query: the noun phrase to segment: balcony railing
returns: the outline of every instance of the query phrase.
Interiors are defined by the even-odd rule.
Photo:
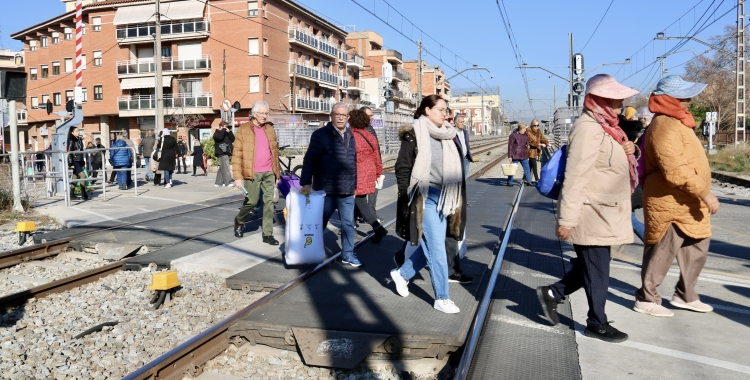
[[[296,102],[296,110],[302,110],[324,112],[330,113],[332,106],[336,103],[334,99],[326,98],[322,98],[303,96],[297,96],[295,100]]]
[[[339,81],[339,85],[343,88],[345,89],[349,87],[350,80],[342,78]]]
[[[184,59],[178,57],[162,58],[162,71],[180,71],[203,70],[211,70],[211,59],[210,55],[203,55],[200,57]],[[155,61],[151,58],[146,59],[141,59],[126,61],[116,61],[118,75],[136,74],[151,73],[155,72]]]
[[[355,79],[347,81],[349,82],[347,87],[350,88],[363,89],[364,82],[363,82],[359,79]]]
[[[164,94],[163,105],[166,108],[200,108],[204,107],[208,108],[212,107],[212,93],[179,93],[177,94]],[[118,98],[118,110],[123,111],[142,110],[155,109],[156,97],[153,95],[145,95],[143,96],[130,96]]]
[[[364,59],[362,56],[355,54],[351,54],[348,56],[347,63],[349,65],[364,66]]]
[[[320,80],[323,82],[329,83],[335,85],[333,86],[338,85],[339,81],[337,75],[330,73],[325,72],[321,72],[320,75]]]
[[[323,53],[335,57],[339,57],[339,49],[332,44],[314,35],[309,34],[308,32],[295,26],[290,26],[288,29],[288,36],[290,40],[298,41],[299,42]]]
[[[323,112],[330,113],[332,110],[333,105],[337,103],[336,102],[335,99],[325,98],[324,97],[321,101],[321,111]]]
[[[161,33],[163,37],[180,34],[209,32],[209,23],[207,19],[198,19],[193,20],[166,22],[161,23]],[[152,38],[152,34],[155,34],[156,30],[155,24],[130,24],[128,25],[118,26],[116,30],[116,35],[118,40],[130,38]]]
[[[342,61],[346,62],[349,60],[347,52],[342,50],[343,51],[339,51],[339,59]]]
[[[299,76],[306,77],[317,81],[320,77],[320,73],[319,68],[301,65],[290,61],[290,73],[295,73]]]
[[[409,81],[411,78],[409,73],[401,68],[396,68],[393,72],[394,77],[399,79],[403,81]]]

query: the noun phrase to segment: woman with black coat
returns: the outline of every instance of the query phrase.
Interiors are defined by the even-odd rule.
[[[67,140],[67,145],[69,154],[68,157],[68,162],[69,168],[73,170],[72,179],[81,179],[85,178],[84,170],[85,166],[85,160],[84,153],[71,153],[69,152],[83,151],[84,149],[83,139],[77,135],[80,128],[74,127],[70,129]],[[88,196],[86,192],[85,184],[82,182],[77,182],[71,185],[70,194],[71,198],[75,196],[75,188],[80,186],[80,196],[82,196],[84,200],[88,200]]]
[[[162,138],[160,140],[158,145],[161,151],[158,169],[164,171],[164,180],[166,188],[172,188],[172,174],[176,166],[177,146],[177,142],[174,137],[172,137],[169,129],[164,129]]]
[[[193,172],[192,176],[196,176],[196,168],[200,167],[204,172],[203,176],[207,176],[207,172],[205,167],[203,155],[203,151],[200,140],[196,139],[194,143],[193,151],[191,155],[193,156]]]

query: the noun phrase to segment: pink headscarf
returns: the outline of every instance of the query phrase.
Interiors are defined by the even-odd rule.
[[[584,101],[584,109],[589,110],[602,127],[614,140],[618,142],[621,146],[629,141],[626,134],[619,126],[618,118],[611,105],[611,99],[604,98],[591,94],[586,94]],[[637,166],[638,168],[637,160],[633,154],[627,155],[629,164],[631,195],[638,185]]]

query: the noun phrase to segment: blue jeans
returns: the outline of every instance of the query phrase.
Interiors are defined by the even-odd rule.
[[[528,159],[520,160],[515,160],[515,159],[511,162],[516,163],[521,163],[522,166],[524,171],[525,181],[531,183],[532,181],[530,170],[529,161]],[[508,176],[508,184],[512,184],[513,180],[513,176]]]
[[[645,234],[645,228],[644,224],[639,221],[636,216],[636,214],[633,210],[632,214],[631,219],[633,227],[633,230],[638,238],[643,242],[645,242],[644,238]]]
[[[426,265],[429,267],[430,276],[436,300],[449,299],[449,292],[447,259],[445,247],[445,242],[447,227],[447,218],[438,211],[437,206],[440,195],[440,190],[430,187],[425,203],[423,221],[422,220],[423,233],[419,248],[407,258],[400,269],[400,273],[404,279],[409,280]]]
[[[353,195],[341,197],[333,195],[327,195],[325,198],[323,216],[323,228],[326,228],[328,222],[334,211],[338,210],[341,223],[341,232],[342,258],[346,259],[354,255],[353,250],[355,233],[354,220],[355,198]]]
[[[463,161],[464,171],[464,179],[467,180],[468,178],[469,173],[470,161],[466,158],[465,157]]]
[[[164,173],[164,177],[165,185],[171,183],[172,171],[168,170],[164,170],[163,173]]]
[[[145,173],[145,177],[147,180],[153,177],[151,175],[149,170],[150,166],[150,157],[144,157],[145,167],[144,169]]]
[[[116,171],[116,176],[118,187],[122,187],[126,185],[127,185],[127,173],[129,172],[123,171]],[[126,166],[114,166],[114,169],[125,169],[128,167]]]

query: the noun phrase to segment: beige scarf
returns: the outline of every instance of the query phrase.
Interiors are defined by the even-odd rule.
[[[440,129],[424,115],[414,121],[414,131],[417,143],[417,154],[411,174],[408,192],[413,196],[417,190],[425,199],[427,197],[430,183],[431,152],[430,137],[442,142],[443,161],[443,183],[438,204],[438,208],[444,216],[453,215],[461,204],[461,185],[463,180],[462,165],[456,145],[452,140],[456,134],[456,130],[447,121]]]

